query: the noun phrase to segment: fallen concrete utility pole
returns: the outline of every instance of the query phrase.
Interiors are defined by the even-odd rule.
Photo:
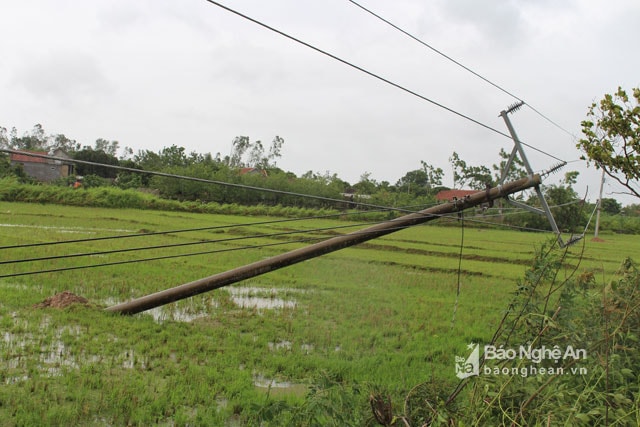
[[[427,222],[447,214],[457,212],[533,187],[538,187],[541,183],[540,175],[533,175],[470,195],[466,197],[403,216],[357,231],[333,238],[266,259],[149,295],[110,307],[105,310],[123,314],[134,314],[219,288],[309,259],[342,249],[413,226]]]

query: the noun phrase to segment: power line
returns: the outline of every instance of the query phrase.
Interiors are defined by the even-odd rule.
[[[8,260],[0,261],[0,265],[51,260],[65,259],[72,258],[90,256],[115,254],[148,250],[172,248],[199,245],[226,242],[259,238],[265,238],[295,234],[304,233],[309,233],[347,228],[366,225],[370,225],[370,221],[365,223],[361,223],[319,228],[304,230],[283,231],[275,233],[230,237],[219,239],[215,239],[192,242],[174,243],[170,244],[118,249],[102,251],[68,254],[54,255],[43,257]]]
[[[106,236],[56,241],[42,242],[0,246],[0,250],[14,249],[69,244],[108,240],[155,236],[160,235],[175,234],[198,231],[204,231],[217,230],[229,228],[245,227],[261,225],[266,225],[314,219],[326,219],[338,217],[362,215],[364,214],[389,211],[388,207],[383,209],[371,210],[357,212],[343,212],[332,214],[292,218],[244,223],[238,223],[234,224],[191,228],[152,232],[148,232],[120,235]],[[427,205],[422,204],[420,205],[405,206],[398,209],[407,209],[417,207],[423,207]]]
[[[284,195],[307,198],[329,202],[343,204],[393,211],[409,213],[414,213],[414,211],[404,209],[346,200],[336,199],[320,196],[267,188],[207,179],[155,171],[143,170],[121,166],[93,162],[89,161],[65,158],[10,149],[0,149],[0,152],[25,155],[33,157],[81,164],[93,166],[97,166],[135,173],[166,177],[191,181],[218,185],[249,190],[267,192]]]
[[[473,218],[483,217],[485,215],[475,215],[470,217],[465,217],[466,221],[484,225],[491,226],[499,228],[510,229],[521,231],[526,231],[546,233],[552,232],[551,230],[534,228],[530,227],[518,226],[490,221],[484,221]],[[441,218],[457,219],[457,213],[455,214],[440,215]],[[511,213],[509,214],[503,214],[504,216],[509,215],[513,215],[517,213]],[[430,224],[425,224],[426,226]]]
[[[564,160],[553,155],[543,150],[537,148],[533,146],[522,141],[520,141],[520,144],[526,146],[531,149],[545,155],[554,159],[561,162],[565,162]]]
[[[0,148],[0,152],[4,152],[12,154],[21,154],[33,157],[97,166],[130,172],[159,176],[220,185],[259,191],[263,191],[322,200],[332,202],[353,204],[359,206],[375,208],[380,211],[393,211],[409,213],[416,213],[416,211],[406,209],[406,207],[388,207],[358,202],[336,199],[272,189],[225,182],[168,173],[138,169],[74,159],[70,159],[16,150]],[[174,231],[151,233],[142,233],[129,235],[110,237],[103,237],[84,239],[80,239],[57,242],[36,243],[21,245],[6,246],[0,247],[0,249],[6,249],[22,247],[54,245],[56,244],[71,243],[96,240],[106,240],[112,238],[139,237],[157,234],[167,234],[173,232],[179,232],[179,229]],[[298,219],[286,219],[284,220],[275,220],[275,222],[281,222]],[[376,209],[371,211],[359,212],[356,214],[364,214],[367,212],[376,212]],[[197,231],[201,229],[186,229],[183,231]],[[217,227],[212,227],[209,229],[214,229]]]
[[[550,118],[531,105],[527,103],[524,104],[541,117],[550,123],[557,128],[564,132],[571,137],[574,141],[578,139],[577,136]]]
[[[512,139],[510,135],[458,111],[403,86],[355,64],[299,39],[260,21],[212,0],[205,0],[207,2],[245,19],[273,32],[322,54],[343,64],[353,68],[385,83],[430,103],[436,106],[473,123],[507,138]],[[521,141],[521,144],[555,159],[559,161],[564,161],[557,157],[534,147]]]
[[[506,94],[526,104],[530,109],[556,127],[569,135],[575,140],[576,136],[564,128],[534,107],[524,101],[523,99],[478,73],[469,67],[454,59],[448,55],[396,25],[376,13],[353,0],[347,0],[351,3],[380,20],[390,26],[441,56],[467,71],[477,77]]]
[[[64,267],[44,270],[40,270],[0,275],[0,278],[6,278],[48,273],[53,273],[76,270],[109,266],[122,265],[127,264],[161,260],[200,255],[227,252],[245,249],[259,248],[273,246],[282,245],[290,243],[302,242],[322,239],[320,238],[309,238],[305,239],[302,239],[284,242],[271,243],[238,247],[213,250],[183,254],[168,255],[139,259],[109,262],[98,264],[92,264],[68,267]]]
[[[244,240],[258,238],[265,238],[296,234],[302,234],[323,231],[327,231],[371,224],[371,221],[366,223],[352,224],[303,230],[298,230],[256,235],[174,244],[160,245],[85,253],[59,255],[36,258],[1,261],[0,265],[12,264],[50,260],[64,259],[78,257],[114,254],[146,250],[171,248],[196,245]],[[288,241],[275,244],[264,244],[227,249],[155,257],[124,261],[120,261],[71,267],[67,267],[45,270],[40,270],[2,275],[0,277],[3,278],[45,273],[58,272],[96,267],[108,266],[149,261],[168,259],[185,256],[191,256],[215,253],[241,249],[249,249],[280,244],[320,240],[325,237],[315,237]],[[476,223],[520,230],[543,232],[550,232],[545,230],[477,220],[467,216],[467,221]],[[430,214],[442,218],[454,218],[459,214]],[[377,225],[386,221],[372,223]]]
[[[486,78],[468,67],[427,43],[403,29],[376,13],[353,0],[347,0],[356,6],[392,27],[417,42],[450,61],[496,88],[519,101],[524,102],[522,99],[495,83]]]
[[[71,161],[77,163],[111,168],[133,172],[195,181],[244,188],[261,191],[274,192],[304,197],[317,198],[327,201],[343,203],[352,203],[348,201],[323,197],[270,189],[223,182],[160,172],[142,170],[138,169],[79,160],[71,159],[65,159],[53,156],[39,154],[7,149],[0,149],[0,152],[15,153],[23,154],[36,157],[64,161]],[[140,233],[128,235],[100,237],[53,242],[33,243],[29,244],[1,246],[0,249],[6,249],[54,245],[68,243],[74,243],[132,237],[139,237],[193,231],[201,231],[236,226],[241,226],[244,224],[237,224],[229,226],[217,226],[165,231],[165,232]],[[325,218],[337,215],[341,216],[345,214],[329,214],[331,215],[310,217],[257,222],[249,225],[256,225],[319,218]],[[393,208],[357,202],[353,204],[369,207],[376,207],[380,211],[395,211],[415,213],[415,211],[402,208]],[[364,214],[365,212],[356,212],[352,214]],[[532,231],[542,231],[544,230],[529,229]],[[522,227],[513,227],[511,228],[526,229]],[[367,212],[376,212],[375,210]],[[483,221],[475,221],[481,223]]]
[[[277,29],[249,16],[228,7],[213,0],[204,0],[210,3],[260,26],[324,55],[355,69],[392,86],[403,91],[419,98],[447,111],[491,131],[508,138],[511,139],[509,135],[501,131],[442,104],[392,81],[328,52]]]
[[[294,243],[308,242],[312,241],[325,239],[325,237],[308,237],[299,239],[282,242],[268,243],[230,248],[218,249],[214,250],[180,254],[168,255],[153,257],[131,260],[116,261],[97,264],[90,264],[75,266],[46,269],[0,275],[0,279],[7,278],[48,273],[54,273],[84,269],[103,267],[161,260],[210,254],[228,252],[247,249],[252,249],[277,246]],[[363,235],[375,233],[375,231],[357,231],[349,234],[352,235]],[[407,227],[390,227],[389,230],[399,230],[404,229]]]
[[[104,263],[46,269],[0,275],[0,278],[7,278],[49,273],[54,273],[84,269],[95,268],[136,263],[162,260],[210,254],[227,252],[239,250],[278,246],[293,243],[300,243],[321,240],[325,237],[308,237],[294,240],[289,240],[285,242],[267,243],[206,251],[151,257],[139,259],[108,262]],[[548,233],[549,230],[538,229],[529,227],[523,227],[486,221],[477,220],[472,218],[466,218],[467,221],[501,228]],[[323,229],[315,229],[303,231],[294,231],[272,234],[271,236],[319,231]],[[453,216],[449,214],[430,214],[430,216],[434,216],[442,218],[456,218],[457,214]],[[256,236],[247,236],[229,240],[239,240],[244,238],[267,237],[271,235],[258,235]],[[349,226],[328,227],[324,230],[329,230],[339,228],[344,228],[355,225],[347,225]],[[368,232],[354,232],[350,234],[365,234]],[[53,259],[50,257],[42,259]],[[167,248],[173,245],[166,245]],[[396,229],[401,229],[404,227],[399,227]],[[119,252],[125,252],[125,250]]]

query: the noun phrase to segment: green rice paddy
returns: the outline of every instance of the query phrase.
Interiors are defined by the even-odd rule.
[[[73,207],[0,202],[0,247],[18,246],[0,249],[0,317],[0,425],[245,425],[257,407],[273,400],[301,403],[317,379],[326,374],[350,384],[360,384],[364,390],[384,390],[399,402],[414,385],[435,378],[455,387],[454,355],[464,354],[468,342],[487,342],[495,330],[521,277],[532,261],[535,250],[554,237],[547,234],[465,227],[463,250],[460,226],[422,225],[211,292],[133,316],[113,315],[104,308],[307,245],[294,239],[323,238],[363,227],[328,229],[348,225],[344,220],[314,219],[255,225],[275,218]],[[591,272],[606,282],[627,255],[640,260],[640,243],[635,235],[603,235],[603,243],[586,239],[571,248],[564,274]],[[84,239],[218,226],[200,231],[29,247],[24,244]],[[90,301],[65,308],[36,308],[36,304],[65,290]],[[135,260],[193,253],[211,253],[131,263]],[[186,245],[124,252],[117,250],[177,244]],[[316,230],[309,233],[254,237],[295,230]],[[84,266],[121,263],[88,269]],[[48,257],[41,261],[9,262]],[[47,270],[63,270],[22,275]]]

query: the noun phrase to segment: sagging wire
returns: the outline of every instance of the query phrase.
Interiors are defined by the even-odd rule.
[[[89,256],[113,254],[147,250],[178,247],[234,241],[256,238],[265,238],[302,233],[307,233],[332,230],[373,224],[372,222],[320,228],[264,234],[208,240],[193,242],[120,249],[105,251],[59,255],[35,258],[0,261],[0,265],[13,264]],[[194,230],[226,228],[238,226],[258,225],[307,219],[309,218],[296,218],[283,220],[263,221],[246,224],[240,224],[223,226],[207,227],[159,232],[154,234],[167,234],[171,232],[178,232]],[[503,228],[542,232],[549,232],[549,230],[537,229],[529,227],[523,227],[476,220],[469,218],[468,221]],[[102,240],[112,238],[141,237],[149,234],[141,234],[84,239],[77,239],[73,241],[51,242],[39,244],[28,244],[21,247],[29,246],[64,243],[83,241]],[[0,275],[0,278],[11,277],[18,275],[38,274],[42,272],[65,271],[75,268],[63,268],[61,269],[46,270],[4,275]],[[148,260],[166,259],[162,257],[154,257],[134,261],[139,262]],[[93,266],[101,267],[103,263],[78,267],[79,268],[89,268]],[[436,215],[442,218],[452,218],[451,214]],[[196,255],[216,252],[207,251],[194,253]],[[181,256],[188,256],[192,254],[169,256],[169,258]],[[331,217],[336,215],[325,215],[317,218]],[[566,204],[554,206],[555,207],[564,206],[575,202],[571,202]],[[504,215],[517,214],[520,212],[512,212]],[[121,263],[111,264],[106,265],[116,265]],[[245,248],[252,248],[250,245]],[[385,221],[373,223],[383,223]],[[589,221],[593,216],[593,212]]]
[[[182,254],[167,255],[131,260],[116,261],[97,264],[89,264],[77,266],[64,267],[49,269],[45,269],[23,272],[0,275],[0,278],[6,278],[49,273],[53,273],[93,268],[128,264],[178,258],[227,252],[249,249],[253,249],[283,245],[294,243],[300,243],[324,240],[327,237],[310,237],[292,240],[288,240],[285,242],[267,243],[237,247],[212,250]],[[348,234],[353,235],[364,235],[374,233],[373,231],[357,231]],[[406,229],[406,227],[392,227],[388,230],[399,230]]]
[[[266,29],[276,33],[288,39],[311,49],[343,64],[355,69],[396,88],[430,103],[455,115],[482,127],[510,139],[509,135],[480,121],[444,105],[440,103],[381,76],[328,52],[277,29],[247,15],[237,11],[214,0],[204,0],[207,2],[244,19],[254,23]]]
[[[347,0],[350,2],[390,26],[441,56],[462,68],[477,77],[506,94],[514,98],[523,103],[525,103],[521,98],[485,77],[439,50],[403,29],[376,13],[353,0]],[[573,134],[543,113],[529,104],[525,104],[529,108],[541,117],[576,140],[578,138]]]
[[[13,264],[28,262],[32,262],[73,258],[89,256],[94,256],[115,254],[140,251],[158,249],[174,248],[181,247],[235,241],[260,238],[268,238],[294,234],[320,232],[367,225],[371,225],[370,221],[365,223],[361,223],[319,228],[304,230],[282,231],[282,232],[235,237],[229,237],[220,239],[202,240],[194,242],[189,242],[177,243],[120,249],[92,252],[70,254],[56,255],[34,258],[28,258],[0,261],[0,265]]]
[[[464,212],[462,211],[458,213],[458,218],[460,225],[461,234],[458,261],[457,277],[456,296],[452,315],[451,324],[451,331],[454,326],[458,307],[461,288],[461,278],[462,264],[464,244]]]
[[[557,269],[554,275],[548,291],[547,297],[556,292],[569,282],[577,272],[583,260],[586,246],[586,242],[584,241],[578,258],[578,262],[560,284],[554,287],[553,285],[557,278],[560,269]],[[506,323],[516,307],[512,301],[500,321],[489,343],[491,345],[495,345],[497,340],[506,329]],[[521,306],[520,312],[516,314],[516,320],[522,317],[526,308],[533,297],[537,288],[545,276],[545,274],[536,274],[537,280],[531,287],[526,300]],[[469,383],[470,377],[459,380],[457,385],[446,400],[445,405],[451,404]],[[562,265],[569,252],[569,244],[562,249],[560,265]],[[516,323],[514,320],[504,342],[508,343],[516,327]],[[555,245],[549,245],[545,253],[540,256],[544,259],[554,250]],[[479,361],[479,369],[482,369],[486,361],[484,354]]]
[[[107,255],[157,249],[163,249],[217,243],[259,238],[267,238],[286,235],[327,231],[360,226],[384,223],[383,222],[368,222],[310,229],[289,231],[219,239],[202,240],[194,242],[188,242],[119,249],[103,251],[57,255],[42,257],[7,260],[0,261],[0,265],[16,264],[20,263],[64,259],[90,256]],[[228,228],[239,226],[260,225],[294,221],[309,218],[296,218],[283,220],[263,221],[246,224],[193,228],[152,233],[143,233],[130,235],[112,236],[64,241],[9,246],[4,248],[18,248],[69,243],[97,241],[111,239],[119,239],[129,237],[141,237],[151,235],[162,235],[172,233]],[[473,222],[521,230],[548,232],[547,230],[501,224],[491,222],[468,219]],[[442,218],[454,218],[451,214],[436,215]],[[336,216],[332,214],[314,217],[311,218],[323,218]],[[462,225],[462,234],[464,239],[464,217],[462,221],[457,213]],[[517,214],[521,212],[511,212],[507,214],[495,214],[498,215],[512,215]],[[556,207],[572,204],[567,203]]]
[[[388,212],[388,208],[382,209],[374,209],[365,211],[343,212],[332,214],[301,217],[245,223],[191,228],[152,232],[145,232],[121,235],[106,236],[87,238],[56,241],[42,242],[11,245],[0,246],[0,250],[47,246],[108,240],[132,238],[184,233],[189,232],[219,230],[229,228],[234,228],[263,225],[268,225],[288,222],[301,221],[312,219],[320,219],[341,218],[347,216],[365,215],[371,213]],[[417,208],[424,209],[431,205],[425,204],[405,206],[397,209],[404,209]]]
[[[408,213],[417,213],[414,211],[391,207],[364,203],[357,201],[351,201],[307,194],[241,184],[188,176],[148,170],[143,170],[122,166],[105,164],[82,160],[64,158],[53,156],[17,150],[0,148],[0,152],[12,154],[19,154],[37,158],[68,162],[92,166],[96,166],[129,172],[157,176],[179,179],[190,181],[224,186],[243,189],[297,197],[301,197],[334,203],[378,209]]]

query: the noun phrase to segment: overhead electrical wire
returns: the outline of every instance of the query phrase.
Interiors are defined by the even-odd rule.
[[[227,252],[239,250],[262,248],[296,243],[313,241],[326,239],[326,237],[310,237],[292,240],[288,240],[285,242],[265,243],[236,247],[197,252],[182,254],[177,254],[160,256],[138,259],[107,262],[98,264],[90,264],[75,266],[46,269],[14,273],[0,274],[0,279],[6,278],[48,273],[55,273],[59,272],[93,268],[144,262],[177,258]],[[353,235],[375,233],[375,231],[370,231],[363,230],[357,231],[348,234]],[[388,230],[399,230],[406,229],[406,227],[392,227]]]
[[[436,48],[389,21],[376,13],[353,0],[346,0],[385,23],[427,48],[450,61],[484,81],[497,89],[521,102],[525,102],[524,100],[497,84],[468,67]]]
[[[354,204],[357,206],[374,207],[382,211],[395,211],[411,213],[417,213],[413,210],[407,210],[406,207],[387,207],[376,205],[350,201],[303,194],[265,188],[249,186],[199,178],[153,171],[143,170],[80,160],[71,160],[77,163],[92,165],[123,170],[131,172],[162,176],[179,179],[192,180],[200,182],[217,184],[250,189],[260,191],[282,193],[290,195],[320,199],[333,202]],[[7,249],[21,247],[56,245],[56,244],[85,242],[96,240],[106,240],[114,238],[141,237],[159,234],[165,234],[181,232],[180,230],[171,230],[164,232],[144,233],[116,236],[111,236],[53,242],[34,243],[19,245],[12,245],[0,247],[0,249]],[[48,159],[71,161],[69,160],[51,156],[6,149],[0,149],[0,152],[17,153]],[[300,220],[299,219],[288,219],[269,221],[254,223],[254,225]],[[182,231],[196,231],[219,228],[225,226],[202,227],[201,228],[185,229]],[[324,217],[322,216],[308,218],[310,219]],[[357,212],[353,214],[361,214],[364,212]],[[375,212],[375,210],[371,210],[370,212]]]
[[[204,0],[207,2],[267,29],[304,46],[355,69],[383,82],[432,104],[464,119],[507,138],[512,139],[510,135],[493,127],[445,105],[430,98],[405,87],[366,69],[297,38],[249,16],[213,0]],[[521,144],[559,161],[564,161],[553,155],[528,144],[520,140]]]
[[[213,230],[226,228],[247,226],[264,225],[304,220],[307,219],[318,219],[349,215],[361,215],[367,213],[372,213],[389,210],[389,208],[383,208],[379,210],[371,210],[363,212],[340,213],[315,216],[300,218],[293,218],[254,222],[250,223],[219,226],[200,227],[156,232],[139,233],[111,236],[106,236],[58,241],[42,242],[23,244],[1,246],[0,250],[34,247],[55,245],[77,243],[137,237],[145,237],[157,235],[163,235],[187,232]],[[243,239],[248,237],[237,237],[215,240],[207,240],[195,242],[134,248],[79,254],[60,255],[41,258],[35,258],[18,260],[0,261],[0,265],[5,264],[34,261],[49,260],[84,256],[109,254],[134,251],[193,245]],[[326,229],[335,229],[370,224],[370,222],[360,224],[331,227]],[[272,235],[297,233],[305,231],[290,231],[285,233],[277,233]],[[145,172],[137,169],[132,169],[141,173]],[[544,230],[529,229],[537,231],[548,231]],[[412,206],[420,206],[424,208],[424,204]],[[108,166],[110,165],[96,164],[102,166]],[[260,237],[267,237],[270,235],[263,235]],[[509,214],[515,214],[519,212],[513,212]],[[565,205],[552,206],[554,207],[563,206]],[[404,210],[404,208],[393,208]],[[446,217],[450,215],[440,215]],[[564,205],[574,203],[570,202]],[[476,221],[482,223],[488,222]],[[416,211],[408,211],[413,213]]]
[[[126,264],[186,257],[248,249],[276,246],[287,244],[313,241],[325,239],[325,237],[308,237],[284,242],[270,243],[204,251],[182,254],[167,255],[131,260],[107,262],[107,263],[94,264],[38,270],[0,275],[0,278],[6,278],[48,273],[68,271]],[[107,254],[113,254],[135,250],[171,248],[171,247],[192,245],[202,243],[211,243],[236,240],[271,237],[286,235],[324,231],[361,225],[368,225],[373,224],[369,222],[361,224],[352,224],[340,226],[291,231],[233,238],[199,242],[194,242],[186,244],[175,244],[155,246],[143,248],[136,248],[81,254],[74,254],[37,258],[26,260],[17,260],[0,262],[2,264],[19,263],[29,261],[35,261],[50,260],[73,257]],[[477,216],[465,217],[466,221],[502,228],[548,233],[550,230],[539,229],[477,220]],[[456,219],[458,214],[429,214],[436,217]],[[349,234],[366,234],[368,231],[357,231]],[[397,230],[403,229],[407,227],[398,227]],[[381,223],[385,221],[375,223]]]
[[[239,240],[254,237],[266,237],[280,235],[318,231],[321,229],[312,229],[305,231],[291,231],[253,236],[247,236],[205,241],[134,248],[88,253],[62,255],[0,262],[0,264],[8,264],[58,259],[85,256],[111,254],[135,251],[165,248],[226,241]],[[154,234],[165,234],[188,231],[197,231],[227,227],[230,226],[214,226],[150,233],[139,233],[131,235],[97,237],[99,238],[76,239],[69,241],[47,242],[22,245],[13,245],[0,248],[5,249],[34,246],[44,246],[50,244],[55,244],[84,242],[117,238],[148,236]],[[86,268],[123,264],[130,262],[138,262],[172,258],[183,256],[197,255],[210,253],[214,253],[217,251],[207,251],[191,254],[170,255],[161,257],[146,258],[141,260],[120,261],[102,264],[95,264],[46,270],[0,275],[0,278],[11,277],[60,271],[65,271]],[[181,179],[194,179],[198,181],[210,182],[203,179],[135,169],[84,161],[77,161],[82,163],[127,170],[132,172],[156,174]],[[261,221],[254,224],[264,224],[300,220],[300,218],[268,221]],[[36,157],[52,158],[58,160],[56,157],[27,153]],[[344,226],[330,227],[325,229],[333,229],[357,226],[350,224]],[[381,210],[403,210],[405,209],[381,207]],[[335,199],[327,199],[336,202],[344,203],[346,201]],[[252,189],[271,191],[260,187],[252,187]],[[271,246],[271,244],[256,245],[256,247]],[[0,151],[11,152],[20,152],[15,150],[5,150]],[[212,183],[228,184],[217,181]],[[238,184],[230,184],[234,186],[242,186]],[[364,212],[356,212],[353,214],[361,214]],[[334,215],[318,216],[319,217],[326,217]],[[449,215],[435,215],[445,217]],[[300,241],[306,241],[311,239],[303,239]],[[371,223],[358,224],[366,225]],[[414,213],[416,211],[408,211]]]
[[[338,217],[354,216],[372,213],[389,211],[389,207],[383,209],[349,212],[342,212],[334,214],[318,215],[312,216],[291,218],[244,223],[180,229],[152,232],[146,232],[127,234],[76,239],[55,241],[30,243],[0,246],[0,250],[34,247],[68,244],[121,239],[144,237],[182,233],[198,231],[204,231],[219,230],[229,228],[233,228],[275,224],[289,222],[301,221],[313,219],[326,219]],[[404,206],[399,209],[406,209],[418,207],[422,209],[430,205],[420,204],[421,205]]]
[[[494,87],[497,89],[523,103],[541,117],[559,129],[566,133],[574,139],[577,139],[575,135],[566,129],[518,96],[514,94],[498,84],[492,81],[448,55],[405,30],[394,24],[380,15],[365,7],[354,0],[346,0],[354,5],[373,16],[400,32],[439,55],[443,57]]]
[[[116,249],[107,251],[67,254],[35,258],[0,261],[0,265],[15,264],[27,262],[32,262],[90,256],[116,254],[136,251],[171,248],[225,242],[244,240],[258,238],[265,238],[296,234],[300,234],[340,229],[386,222],[382,221],[318,228],[303,230],[297,230],[265,234],[192,242],[132,248]],[[13,277],[18,276],[88,268],[129,263],[120,261],[112,263],[94,264],[76,267],[66,267],[57,269],[33,271],[29,272],[0,275],[0,278]],[[505,228],[541,232],[550,232],[550,230],[531,228],[478,220],[478,215],[464,218],[471,222]],[[238,248],[210,251],[146,258],[130,262],[141,262],[147,260],[155,260],[222,252],[229,250],[236,250]],[[438,217],[455,219],[459,213],[453,214],[430,214]],[[283,242],[281,244],[296,242],[324,239],[326,237],[319,237]],[[262,244],[253,246],[246,246],[240,247],[247,249],[270,246],[274,244]]]
[[[410,213],[415,213],[415,211],[392,207],[384,206],[341,199],[335,199],[327,197],[287,191],[227,182],[202,178],[193,177],[168,173],[133,168],[115,165],[111,165],[81,160],[64,158],[10,149],[0,149],[0,152],[25,155],[38,158],[77,163],[86,165],[97,166],[135,173],[166,177],[198,182],[251,190],[312,199],[335,203],[347,204],[371,208]]]
[[[165,255],[131,260],[114,261],[96,264],[90,264],[75,266],[44,269],[22,272],[4,274],[0,274],[0,279],[7,278],[49,273],[53,273],[111,266],[171,259],[203,255],[249,249],[257,249],[267,247],[271,247],[295,243],[301,243],[322,240],[326,237],[308,237],[299,239],[289,240],[285,242],[266,243],[229,248],[180,254]],[[529,227],[523,227],[505,224],[476,220],[472,218],[466,218],[467,221],[498,227],[526,231],[531,231],[547,233],[551,230],[536,229]],[[456,218],[457,214],[451,217],[451,214],[439,215],[434,214],[434,216]],[[397,230],[400,230],[407,227],[398,227]],[[357,234],[360,232],[353,232],[352,234]],[[365,234],[368,232],[364,231],[361,233]]]
[[[267,238],[286,235],[310,233],[362,226],[372,224],[369,222],[361,223],[301,230],[291,230],[272,233],[260,234],[245,236],[241,236],[227,237],[219,239],[201,240],[193,242],[187,242],[129,248],[80,253],[54,255],[43,257],[17,259],[0,261],[0,265],[51,260],[74,258],[79,257],[105,255],[132,252],[147,250],[173,248],[208,244],[243,240],[259,238]]]
[[[322,238],[308,238],[304,239],[293,240],[285,242],[268,243],[257,245],[251,245],[239,247],[229,248],[182,254],[167,255],[140,259],[117,261],[95,264],[91,264],[76,266],[64,267],[31,271],[0,275],[0,278],[6,278],[30,275],[68,271],[109,266],[121,265],[135,263],[169,259],[192,256],[226,252],[247,249],[261,248],[299,242],[304,242],[321,239]]]
[[[200,231],[242,226],[273,224],[292,221],[297,221],[305,219],[326,218],[339,215],[344,217],[345,213],[340,213],[303,218],[283,219],[257,222],[246,224],[238,224],[222,226],[201,227],[177,230],[172,230],[159,232],[141,233],[113,236],[109,236],[61,241],[31,243],[27,244],[2,246],[0,249],[9,249],[85,242],[134,237],[145,237],[155,235],[162,235],[192,231]],[[24,262],[38,261],[96,255],[101,255],[173,247],[246,239],[246,237],[239,237],[166,245],[151,246],[89,253],[60,255],[54,256],[18,260],[0,261],[0,265]],[[77,162],[128,170],[134,172],[156,174],[182,179],[195,179],[190,177],[136,169],[83,161]],[[278,235],[300,233],[306,231],[290,231],[271,234],[271,236]],[[382,207],[381,211],[394,210],[406,211],[407,209]],[[350,224],[343,226],[331,227],[327,229],[352,227],[356,225]],[[28,153],[38,157],[59,159],[55,157]],[[496,225],[485,221],[469,219],[471,221]],[[346,201],[335,199],[327,199],[336,202],[345,203]],[[18,152],[20,151],[2,149],[0,151],[11,152]],[[258,187],[252,187],[257,190],[271,190]],[[367,212],[353,212],[354,215],[360,215]],[[270,235],[264,234],[256,237],[269,237]],[[532,231],[549,231],[528,228]],[[197,178],[195,180],[208,182],[209,181]],[[511,228],[525,229],[522,227],[515,227]],[[366,225],[371,223],[364,223],[359,225]],[[317,231],[320,229],[312,229],[311,231]],[[407,212],[416,213],[411,210]],[[220,183],[218,180],[213,183]],[[241,184],[231,184],[237,186]],[[439,215],[445,217],[449,215]]]
[[[293,41],[309,48],[368,75],[405,92],[417,97],[462,118],[505,137],[511,139],[510,135],[471,117],[456,110],[407,88],[403,86],[355,64],[299,39],[273,27],[249,16],[213,0],[204,0],[207,2],[267,29]]]

